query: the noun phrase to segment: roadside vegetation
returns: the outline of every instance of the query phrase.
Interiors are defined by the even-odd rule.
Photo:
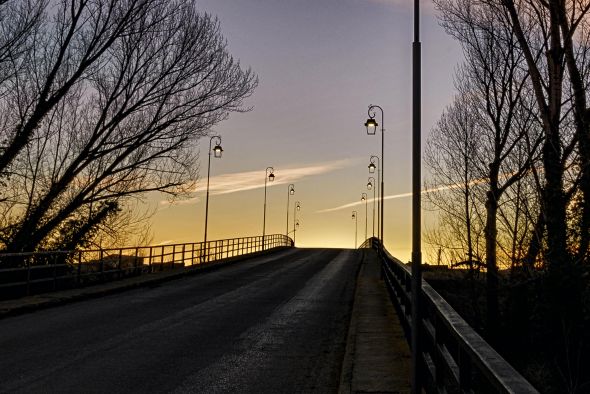
[[[590,368],[590,296],[590,108],[588,103],[590,68],[590,5],[587,1],[491,0],[436,0],[441,24],[462,45],[464,58],[455,75],[456,95],[431,133],[425,157],[431,175],[427,183],[434,191],[427,194],[427,207],[437,214],[437,226],[428,230],[427,239],[438,253],[430,259],[461,269],[447,274],[429,273],[431,281],[488,341],[509,358],[541,391],[560,393],[589,392],[590,384],[587,372]]]

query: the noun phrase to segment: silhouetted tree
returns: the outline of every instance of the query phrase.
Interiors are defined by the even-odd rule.
[[[543,159],[545,183],[543,190],[543,198],[548,247],[547,261],[548,269],[560,271],[580,261],[588,252],[590,229],[590,120],[587,104],[588,66],[588,14],[590,6],[587,2],[565,1],[544,2],[531,0],[516,2],[509,0],[502,0],[496,7],[510,23],[525,57],[531,75],[532,85],[542,121],[545,138],[543,149]],[[576,170],[579,174],[571,189],[567,189],[565,175],[570,164],[569,157],[573,148],[564,142],[568,136],[564,128],[563,111],[573,111],[573,141],[577,149]],[[568,231],[567,210],[576,188],[580,191],[581,201],[580,206],[581,216],[579,245],[568,244]],[[575,251],[573,256],[569,251]]]
[[[458,72],[457,83],[460,94],[470,99],[466,110],[474,123],[471,145],[476,146],[471,163],[480,181],[480,187],[485,187],[485,196],[482,201],[485,208],[485,253],[487,289],[487,329],[490,335],[496,335],[499,318],[498,291],[498,215],[503,196],[528,173],[535,159],[540,139],[535,131],[536,113],[523,99],[530,78],[524,65],[524,58],[510,26],[499,20],[494,13],[471,2],[460,0],[439,0],[437,4],[442,13],[443,25],[449,33],[460,40],[465,56],[465,62]],[[513,216],[517,226],[520,213],[508,214],[505,210],[501,217]],[[514,207],[518,212],[522,197],[517,194]],[[512,247],[516,247],[518,232],[518,228],[513,233]],[[534,141],[531,147],[526,145],[527,138]],[[457,150],[457,155],[464,155],[463,151]]]
[[[27,55],[34,47],[34,42],[33,38],[37,30],[41,27],[43,11],[46,5],[46,0],[38,0],[16,1],[2,0],[0,3],[0,27],[1,31],[0,38],[0,97],[5,96],[10,88],[9,81],[13,79],[23,65],[23,61]]]
[[[76,246],[84,243],[100,223],[117,214],[131,198],[137,198],[150,191],[161,191],[174,196],[187,191],[196,177],[196,141],[232,111],[243,111],[242,102],[254,89],[258,81],[249,69],[244,71],[228,53],[216,19],[198,12],[194,1],[129,0],[117,1],[96,0],[92,1],[61,1],[52,21],[44,25],[35,39],[39,46],[27,59],[30,65],[15,78],[19,88],[6,99],[14,108],[5,116],[15,122],[5,122],[4,131],[11,141],[0,161],[0,168],[9,169],[10,175],[5,192],[3,242],[7,251],[28,251],[43,247]]]
[[[497,10],[510,23],[525,57],[544,131],[543,160],[543,172],[544,182],[541,188],[543,220],[546,231],[546,243],[545,264],[547,271],[544,282],[544,325],[553,333],[559,334],[551,351],[556,357],[567,392],[574,392],[578,383],[581,346],[586,328],[582,327],[584,320],[584,288],[589,285],[585,282],[582,267],[588,264],[590,229],[590,116],[587,100],[590,67],[588,56],[590,33],[588,22],[590,7],[589,2],[567,1],[521,1],[504,0],[495,5]]]
[[[442,12],[442,21],[447,31],[462,42],[467,59],[481,59],[469,80],[484,82],[476,84],[491,93],[479,95],[493,132],[481,134],[495,137],[486,151],[500,153],[484,163],[490,167],[486,178],[490,181],[486,201],[486,240],[499,239],[492,219],[496,210],[507,233],[517,234],[516,227],[524,218],[530,237],[513,238],[511,254],[527,268],[532,270],[541,255],[546,272],[544,279],[544,294],[538,306],[545,308],[545,325],[549,332],[562,334],[558,337],[564,341],[565,363],[571,373],[580,332],[577,327],[582,315],[582,300],[584,281],[581,266],[588,263],[590,236],[590,111],[587,100],[589,82],[590,3],[586,1],[496,0],[469,1],[465,0],[441,0],[437,2]],[[499,252],[493,244],[486,242],[486,260],[488,264],[488,320],[493,322],[494,270],[493,259],[505,252],[503,246]],[[519,169],[520,178],[509,184],[513,172],[498,168],[497,158],[502,158],[505,152],[510,152],[506,169]],[[539,164],[533,164],[534,154],[540,142]],[[575,379],[568,379],[567,391],[575,391]],[[520,91],[520,98],[511,106],[513,92]],[[528,118],[532,127],[524,127],[518,120]],[[507,200],[515,209],[502,209]],[[516,258],[517,243],[524,247]]]
[[[479,156],[477,123],[471,108],[471,99],[466,96],[457,96],[454,101],[445,111],[430,134],[427,144],[424,160],[430,171],[431,175],[427,185],[426,199],[432,209],[438,212],[436,227],[427,234],[428,242],[443,249],[452,263],[465,261],[472,274],[474,269],[481,269],[473,263],[483,259],[483,225],[478,193],[479,174],[474,163]]]

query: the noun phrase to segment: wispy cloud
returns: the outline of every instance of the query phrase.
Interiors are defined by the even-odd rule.
[[[421,190],[421,194],[454,189],[464,187],[464,184],[454,184],[450,185],[444,185],[426,189]],[[323,213],[332,212],[349,208],[361,205],[366,203],[361,201],[354,202],[331,208],[320,210],[316,213]],[[383,200],[387,200],[405,198],[410,197],[414,194],[410,192],[408,193],[404,193],[392,195],[384,196]],[[486,178],[482,179],[477,179],[469,182],[470,187],[471,186],[487,182]],[[373,201],[372,197],[369,201]]]
[[[211,195],[233,193],[262,188],[264,187],[264,170],[257,170],[219,175],[210,178],[210,185],[209,190]],[[275,181],[267,185],[273,186],[298,182],[305,178],[324,174],[348,167],[354,164],[353,159],[347,159],[314,164],[309,166],[285,168],[275,168]],[[174,204],[194,204],[201,200],[198,196],[185,200],[175,201]],[[192,191],[195,193],[204,193],[204,189],[202,186],[197,190]],[[162,200],[159,205],[169,205],[170,201]]]
[[[264,171],[257,170],[245,172],[220,175],[210,179],[210,193],[215,194],[227,194],[256,189],[264,187]],[[309,166],[289,168],[275,168],[275,181],[269,186],[293,183],[308,177],[320,175],[344,168],[351,165],[351,160],[340,160],[336,161],[321,163]]]

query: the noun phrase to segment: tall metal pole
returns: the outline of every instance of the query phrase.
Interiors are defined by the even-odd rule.
[[[368,218],[368,197],[366,193],[362,193],[362,200],[366,201],[365,202],[365,225],[365,240],[367,240]]]
[[[381,128],[382,140],[380,164],[381,164],[381,174],[378,173],[378,177],[381,176],[380,191],[381,198],[380,205],[380,221],[381,251],[383,255],[384,243],[384,130],[385,132],[384,125],[384,114],[383,110],[380,106],[381,112]]]
[[[289,232],[289,228],[288,224],[289,218],[289,206],[290,196],[293,192],[294,195],[294,186],[293,184],[289,184],[288,189],[287,208],[287,216],[286,227],[286,231],[285,235],[288,236]]]
[[[265,229],[266,211],[266,203],[267,193],[266,189],[267,185],[267,176],[265,176],[264,198],[264,205],[263,224],[262,243],[262,250],[265,250]]]
[[[265,233],[266,215],[267,193],[267,180],[269,177],[269,169],[271,170],[270,174],[273,174],[275,168],[271,167],[267,167],[265,171],[265,176],[264,197],[264,205],[263,224],[262,245],[262,250],[265,250]]]
[[[381,181],[381,175],[380,177],[381,167],[381,160],[378,156],[372,155],[370,159],[370,162],[374,164],[372,160],[377,160],[377,184],[375,188],[377,193],[377,196],[379,196],[379,185],[378,185]],[[380,225],[379,227],[380,219],[379,221],[381,207],[380,209],[380,201],[377,205],[378,227],[378,239],[382,239],[379,233],[380,231]]]
[[[358,221],[357,217],[358,217],[357,211],[353,211],[352,216],[352,217],[355,221],[355,249],[357,249],[357,235],[358,225]]]
[[[378,184],[376,188],[378,201],[379,201],[377,205],[378,215],[377,219],[378,227],[378,238],[382,241],[381,226],[382,221],[381,216],[381,203],[380,194],[381,186]],[[381,181],[381,161],[380,158],[378,164],[378,169],[377,173],[378,177],[377,182],[380,183]]]
[[[372,186],[373,192],[374,193],[373,200],[373,237],[375,237],[375,213],[376,195],[376,189],[378,189],[374,186]],[[375,183],[375,179],[373,177],[369,177],[369,181],[372,185]],[[371,181],[372,178],[372,183]]]
[[[204,232],[204,238],[203,247],[206,251],[207,245],[208,220],[209,191],[210,179],[211,158],[212,144],[213,139],[216,139],[217,145],[221,145],[221,136],[212,136],[210,139],[208,155],[208,166],[207,179],[206,202],[205,227]]]
[[[385,133],[384,124],[384,113],[383,108],[377,105],[372,105],[372,103],[369,107],[368,114],[371,120],[374,119],[375,115],[374,109],[379,109],[381,113],[381,132],[382,136],[381,153],[380,163],[381,165],[381,169],[380,196],[380,231],[381,247],[380,251],[383,252],[384,244],[384,179],[384,131]],[[377,126],[376,125],[373,121],[373,126]]]
[[[422,255],[421,250],[421,52],[419,14],[420,16],[419,0],[414,0],[414,40],[412,48],[413,66],[413,98],[412,165],[413,169],[412,184],[412,301],[411,345],[412,359],[411,381],[413,394],[418,394],[422,392],[421,377],[421,338],[420,334],[421,318],[419,296],[422,287],[421,268]]]
[[[294,205],[294,213],[293,218],[294,216],[293,223],[293,238],[294,244],[295,246],[296,228],[296,224],[297,222],[296,217],[296,213],[299,208],[300,210],[300,201],[297,201]]]

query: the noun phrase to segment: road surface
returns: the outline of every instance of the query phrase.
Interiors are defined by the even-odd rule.
[[[203,274],[98,299],[85,301],[0,320],[0,392],[19,393],[324,393],[337,392],[357,273],[363,252],[328,249],[287,250],[245,261]]]

